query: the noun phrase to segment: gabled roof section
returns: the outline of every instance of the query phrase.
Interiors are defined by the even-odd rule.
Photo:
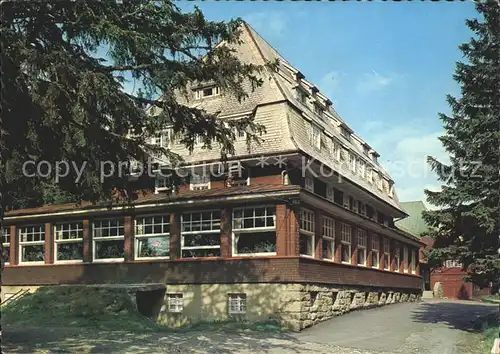
[[[426,211],[428,210],[425,205],[422,201],[412,201],[408,202],[402,202],[401,205],[410,217],[400,220],[396,222],[396,226],[401,229],[408,232],[417,237],[421,237],[421,234],[429,230],[429,229],[422,216],[422,212]]]

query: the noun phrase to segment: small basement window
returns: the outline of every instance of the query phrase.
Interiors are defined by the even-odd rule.
[[[228,310],[229,314],[244,314],[246,313],[247,301],[247,297],[245,293],[237,293],[235,294],[228,294]]]
[[[172,294],[167,294],[167,300],[168,312],[175,313],[181,313],[183,310],[184,301],[183,300],[183,294],[181,293],[170,293]]]

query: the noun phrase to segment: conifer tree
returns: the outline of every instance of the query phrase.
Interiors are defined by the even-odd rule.
[[[446,96],[451,109],[451,115],[439,114],[445,129],[445,134],[439,138],[450,157],[450,163],[445,165],[433,157],[428,157],[428,162],[442,184],[441,192],[425,191],[428,201],[438,208],[424,213],[425,220],[431,227],[430,235],[435,239],[435,245],[429,256],[429,262],[435,266],[439,266],[446,260],[458,260],[468,272],[470,280],[481,286],[485,286],[491,281],[496,282],[500,274],[499,246],[500,228],[500,7],[498,1],[490,0],[475,3],[480,18],[467,20],[466,25],[475,33],[468,43],[463,44],[459,47],[466,60],[456,63],[454,78],[460,85],[461,92],[460,97]]]

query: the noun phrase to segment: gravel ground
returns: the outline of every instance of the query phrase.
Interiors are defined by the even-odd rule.
[[[466,354],[484,353],[484,347],[480,333],[472,332],[471,325],[477,317],[497,310],[496,306],[473,303],[455,302],[425,302],[419,303],[397,304],[382,308],[353,312],[326,322],[299,333],[287,333],[283,334],[242,331],[227,332],[217,331],[135,334],[123,332],[102,332],[65,328],[9,328],[8,324],[4,324],[3,333],[3,353],[211,353],[229,354],[234,353],[283,353],[304,354],[308,353],[351,354],[400,354],[404,353],[433,354]]]

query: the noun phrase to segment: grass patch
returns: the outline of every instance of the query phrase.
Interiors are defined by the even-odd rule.
[[[106,330],[123,330],[137,332],[145,332],[160,330],[160,326],[138,312],[132,299],[125,290],[93,287],[71,286],[55,286],[53,287],[41,287],[36,292],[29,294],[2,307],[2,321],[12,326],[23,326],[45,327],[49,326],[60,327],[76,327]]]
[[[490,353],[492,347],[494,342],[494,339],[498,337],[500,328],[499,327],[499,313],[493,313],[482,317],[476,320],[474,324],[474,329],[483,333],[483,339],[485,343],[484,353]]]
[[[496,295],[490,295],[482,297],[480,300],[484,302],[492,303],[496,303],[496,304],[500,303],[500,295],[498,294],[494,294]]]

